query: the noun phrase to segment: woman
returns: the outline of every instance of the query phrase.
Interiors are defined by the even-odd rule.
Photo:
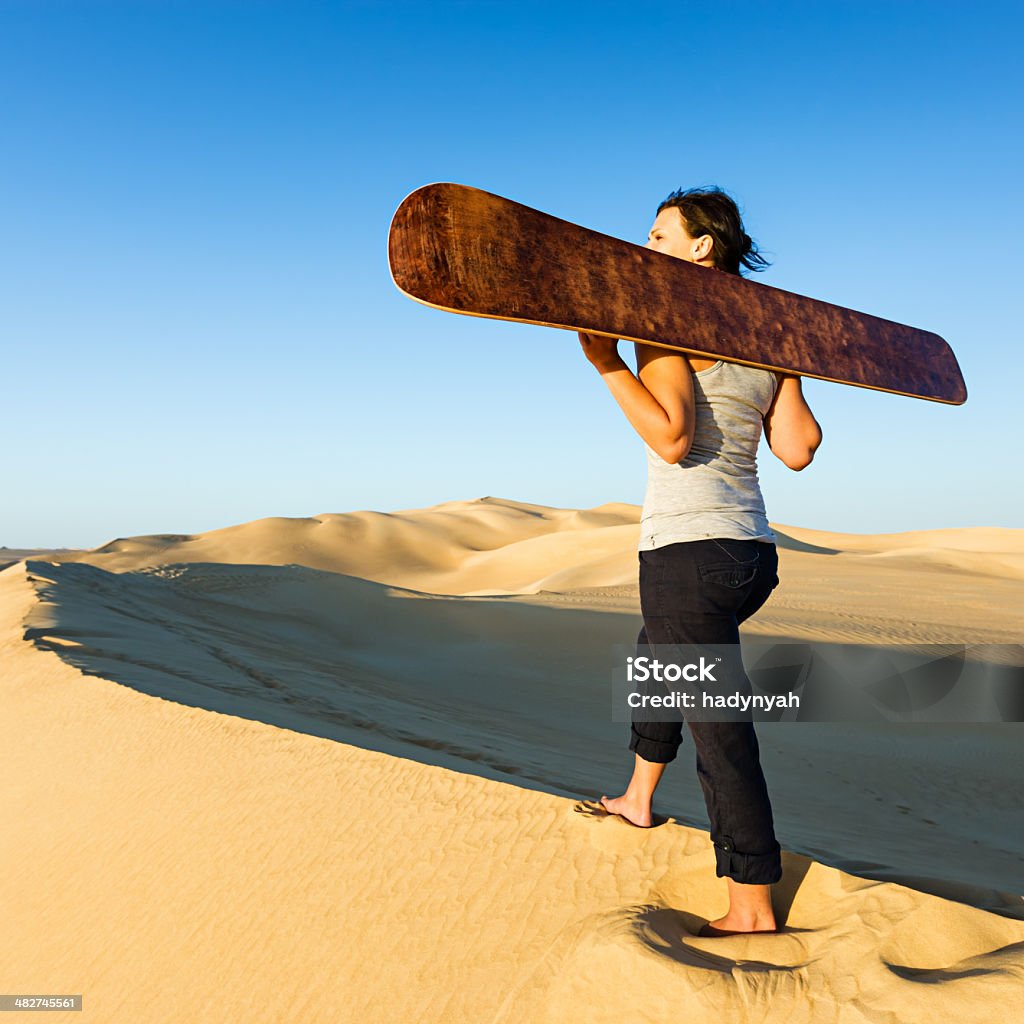
[[[778,582],[775,537],[768,524],[756,472],[756,453],[762,429],[772,452],[794,471],[808,466],[821,441],[821,430],[802,395],[800,378],[636,344],[637,377],[617,353],[617,339],[580,333],[580,344],[647,448],[648,476],[638,548],[641,604],[644,623],[638,638],[638,652],[648,644],[739,644],[739,624],[760,608]],[[703,927],[700,935],[711,936],[777,930],[769,892],[781,876],[781,860],[753,722],[689,722],[716,855],[716,875],[728,878],[729,911]],[[768,265],[745,232],[735,202],[719,188],[674,191],[659,207],[645,247],[707,268],[740,275],[742,266],[757,271]],[[635,754],[633,774],[624,795],[600,800],[605,808],[637,826],[651,827],[653,794],[667,764],[675,759],[682,737],[682,720],[646,722],[634,714],[629,747]]]

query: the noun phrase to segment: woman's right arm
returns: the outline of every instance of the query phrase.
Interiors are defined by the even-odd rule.
[[[822,439],[821,429],[802,394],[800,376],[778,373],[779,385],[772,403],[763,420],[765,436],[771,450],[785,465],[794,470],[801,470],[809,465]]]

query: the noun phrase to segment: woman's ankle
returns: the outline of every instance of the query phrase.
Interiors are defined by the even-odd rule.
[[[729,907],[728,916],[749,925],[774,924],[774,911],[771,899],[771,886],[760,884],[746,884],[727,878],[729,893]]]

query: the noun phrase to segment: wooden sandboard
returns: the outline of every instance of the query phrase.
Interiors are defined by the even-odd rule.
[[[452,183],[434,183],[413,191],[397,208],[389,233],[389,265],[396,287],[415,300],[446,311],[607,335],[711,358],[951,404],[963,404],[968,393],[951,347],[939,335],[690,263],[563,220],[484,191]]]

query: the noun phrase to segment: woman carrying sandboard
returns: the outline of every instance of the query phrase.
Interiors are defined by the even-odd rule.
[[[799,471],[810,463],[823,435],[803,396],[799,376],[718,360],[696,358],[664,348],[636,343],[637,376],[617,353],[617,339],[580,332],[581,347],[646,445],[648,472],[638,549],[641,608],[644,622],[636,643],[640,654],[651,644],[740,644],[739,625],[763,605],[778,582],[775,537],[768,523],[757,475],[756,456],[762,429],[772,452],[790,468]],[[702,937],[776,931],[770,886],[782,878],[781,859],[753,721],[686,721],[696,749],[696,766],[707,809],[718,877],[727,877],[729,912],[701,928]],[[675,191],[660,205],[645,247],[709,269],[736,275],[768,265],[745,232],[736,203],[720,189]],[[664,713],[665,721],[649,721],[650,715],[633,714],[629,747],[634,753],[633,775],[623,795],[600,800],[606,810],[639,827],[651,827],[653,792],[682,742],[682,718]]]

